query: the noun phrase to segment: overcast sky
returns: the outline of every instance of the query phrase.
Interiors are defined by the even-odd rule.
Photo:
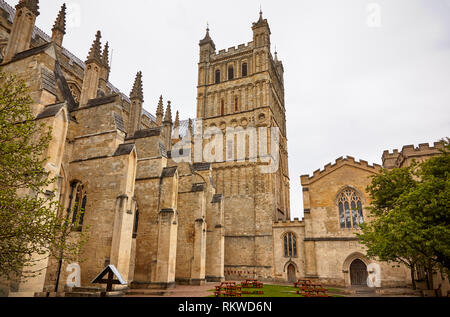
[[[341,156],[349,156],[380,164],[382,152],[386,149],[400,148],[404,145],[433,142],[450,135],[450,0],[392,0],[376,1],[354,0],[298,0],[294,1],[248,0],[213,1],[183,0],[149,1],[145,0],[67,0],[70,12],[67,32],[63,45],[76,55],[85,60],[97,29],[102,30],[103,42],[108,41],[113,50],[111,82],[127,95],[130,91],[137,71],[143,71],[145,108],[153,114],[160,94],[170,100],[183,119],[195,117],[198,52],[198,43],[205,35],[206,22],[210,24],[210,32],[218,50],[227,48],[252,41],[251,23],[257,21],[260,5],[271,27],[272,52],[276,44],[279,57],[284,63],[290,173],[292,217],[303,217],[300,180],[300,175],[309,174]],[[63,0],[46,0],[41,2],[37,25],[49,34]],[[7,0],[14,6],[18,1]]]

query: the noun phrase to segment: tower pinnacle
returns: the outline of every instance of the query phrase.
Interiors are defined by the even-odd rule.
[[[163,96],[161,95],[159,99],[159,100],[156,113],[156,124],[157,126],[161,126],[163,121],[164,111],[163,100]]]
[[[56,43],[57,45],[62,46],[63,39],[65,34],[66,34],[66,4],[64,3],[61,8],[59,12],[53,27],[52,30],[52,41]]]
[[[168,123],[172,124],[172,120],[171,105],[171,101],[168,101],[168,102],[165,115],[164,119],[164,123]]]
[[[96,61],[100,63],[101,63],[101,41],[100,43],[101,36],[101,32],[99,31],[97,31],[96,36],[96,38],[93,43],[88,56],[87,59],[87,61],[95,60]]]
[[[60,11],[59,12],[53,27],[52,30],[52,31],[56,31],[57,30],[63,33],[64,35],[66,32],[66,5],[65,2],[62,6]]]
[[[215,50],[215,45],[209,33],[210,29],[209,27],[209,23],[207,23],[206,34],[204,38],[200,41],[199,45],[202,46],[208,44],[210,44],[213,50]]]
[[[15,6],[16,10],[19,10],[24,7],[30,10],[36,17],[40,15],[39,8],[39,1],[37,0],[20,0],[18,4]]]
[[[130,94],[130,99],[138,99],[142,101],[143,101],[143,92],[142,77],[142,73],[143,72],[139,71],[136,76],[134,84],[132,90]]]

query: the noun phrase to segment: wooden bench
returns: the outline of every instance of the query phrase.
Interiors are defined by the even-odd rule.
[[[263,288],[264,286],[264,284],[255,279],[247,279],[243,282],[241,282],[241,286],[244,288]]]

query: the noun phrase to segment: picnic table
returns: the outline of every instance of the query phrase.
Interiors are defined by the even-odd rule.
[[[328,289],[324,288],[321,284],[315,284],[313,283],[309,280],[298,280],[294,285],[295,288],[299,288],[296,293],[305,297],[329,297],[328,293]]]
[[[215,287],[215,291],[214,293],[215,297],[241,297],[242,293],[241,291],[241,287],[235,284],[237,283],[234,282],[223,282],[219,285]]]
[[[255,279],[246,279],[245,281],[241,282],[241,287],[244,288],[252,288],[261,289],[264,287],[263,283]],[[264,291],[260,290],[256,290],[254,291],[242,291],[242,293],[247,294],[256,294],[263,295],[264,293]]]
[[[241,282],[241,286],[244,288],[263,288],[264,286],[262,282],[260,282],[256,279],[247,279],[243,282]]]

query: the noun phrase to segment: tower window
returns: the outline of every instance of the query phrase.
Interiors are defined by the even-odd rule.
[[[243,63],[242,66],[242,77],[246,77],[248,75],[247,72],[247,63]]]
[[[234,79],[234,69],[231,65],[228,69],[228,80],[230,80]]]
[[[284,257],[297,257],[297,249],[296,236],[291,232],[285,234],[283,239],[284,245]]]
[[[339,195],[338,200],[340,226],[342,229],[349,228],[353,228],[358,229],[360,224],[364,222],[363,212],[361,199],[354,189],[349,188],[346,189]]]
[[[220,70],[216,70],[215,75],[215,81],[216,85],[218,83],[220,83],[221,79],[221,74]]]
[[[222,98],[221,102],[221,106],[220,111],[221,116],[224,116],[225,112],[224,100]]]

